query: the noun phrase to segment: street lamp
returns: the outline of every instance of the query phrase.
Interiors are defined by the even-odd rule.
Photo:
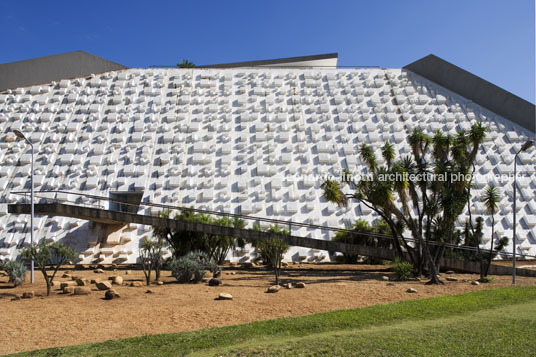
[[[516,283],[516,190],[517,168],[517,159],[519,154],[524,151],[528,150],[533,144],[533,140],[527,140],[520,149],[515,155],[514,162],[514,172],[513,195],[513,263],[512,280],[512,284],[515,285]]]
[[[31,199],[30,197],[31,203],[31,209],[30,232],[30,243],[32,247],[34,242],[33,238],[34,230],[33,224],[34,216],[34,149],[33,145],[30,140],[28,140],[24,134],[20,131],[14,128],[13,132],[17,137],[26,141],[30,145],[31,149]],[[31,283],[34,283],[34,260],[32,257],[31,262]]]

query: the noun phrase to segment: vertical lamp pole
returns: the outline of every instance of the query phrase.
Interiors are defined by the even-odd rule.
[[[530,148],[533,144],[532,140],[527,140],[520,149],[515,155],[514,162],[514,172],[513,195],[513,261],[512,280],[512,284],[515,285],[516,283],[516,194],[517,164],[517,160],[518,156],[521,152],[525,151]]]
[[[33,145],[30,140],[27,139],[21,131],[16,129],[12,131],[17,137],[22,139],[26,141],[30,145],[31,149],[31,198],[30,196],[31,204],[31,208],[30,231],[30,243],[33,248],[34,240],[33,241],[34,230],[33,224],[34,216],[34,149]],[[31,283],[34,284],[34,261],[32,257],[31,262]]]

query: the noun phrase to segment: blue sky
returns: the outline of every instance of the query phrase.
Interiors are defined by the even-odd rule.
[[[83,50],[130,67],[147,67],[153,65],[172,65],[185,58],[197,64],[209,64],[339,52],[339,65],[350,66],[374,65],[384,67],[401,67],[428,54],[432,53],[534,103],[535,99],[535,12],[533,0],[431,0],[321,1],[312,0],[260,1],[134,1],[29,1],[0,1],[1,50],[0,63],[15,61],[76,50]]]

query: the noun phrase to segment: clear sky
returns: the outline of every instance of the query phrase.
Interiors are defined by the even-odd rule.
[[[535,13],[534,0],[387,0],[347,1],[330,0],[242,1],[224,0],[202,1],[118,1],[111,0],[75,1],[17,1],[0,1],[1,50],[0,63],[15,61],[76,50],[83,50],[130,67],[147,67],[153,65],[173,65],[185,58],[199,65],[339,52],[339,65],[348,66],[374,65],[384,67],[401,67],[431,53],[457,65],[531,102],[535,103]]]

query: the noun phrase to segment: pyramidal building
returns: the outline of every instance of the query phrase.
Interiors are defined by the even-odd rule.
[[[430,135],[438,131],[454,134],[461,129],[469,129],[474,122],[482,122],[490,129],[477,157],[476,172],[488,179],[474,181],[472,215],[485,217],[484,248],[490,244],[491,222],[481,198],[487,185],[494,182],[503,192],[495,222],[496,237],[512,236],[513,185],[514,157],[526,140],[534,137],[535,111],[534,105],[433,55],[428,56],[402,68],[337,68],[337,54],[224,64],[192,68],[129,68],[83,52],[76,52],[0,65],[0,259],[13,259],[30,241],[30,216],[9,214],[7,204],[27,202],[30,188],[31,160],[30,145],[15,136],[14,129],[23,133],[35,147],[34,180],[37,202],[55,200],[111,208],[112,203],[97,197],[118,197],[139,204],[134,213],[157,216],[161,208],[142,204],[151,203],[270,218],[291,222],[304,222],[327,227],[347,227],[359,218],[372,221],[378,217],[366,206],[356,203],[342,209],[325,201],[320,191],[321,175],[345,168],[352,172],[366,172],[358,153],[359,145],[366,143],[378,150],[387,140],[393,144],[398,156],[409,154],[408,134],[417,126]],[[134,224],[107,226],[74,218],[55,216],[37,216],[34,221],[34,238],[63,242],[77,250],[79,264],[137,263],[141,239],[151,236],[152,227]],[[536,150],[532,148],[519,154],[517,189],[517,255],[536,255]],[[327,252],[292,246],[286,259],[329,260]],[[312,238],[331,239],[330,232],[297,227],[292,233]],[[232,252],[228,259],[246,261],[255,254],[246,248]],[[458,221],[460,228],[468,217],[465,213]]]

